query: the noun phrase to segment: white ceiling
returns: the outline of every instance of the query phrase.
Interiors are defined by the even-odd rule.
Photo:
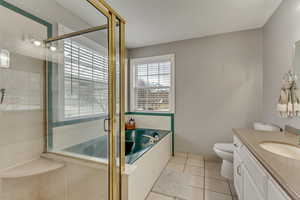
[[[121,15],[127,20],[126,33],[126,43],[128,48],[133,48],[169,42],[213,35],[262,27],[280,4],[282,0],[107,0],[110,5]],[[84,5],[79,2],[83,0],[55,0],[65,7],[73,8],[71,11],[92,25],[99,25],[99,18],[93,17],[93,12],[86,8],[82,9]],[[74,9],[74,5],[78,5],[78,9]]]

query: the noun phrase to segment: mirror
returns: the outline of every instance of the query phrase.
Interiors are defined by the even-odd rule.
[[[279,99],[278,98],[277,110],[279,113],[280,117],[284,118],[288,118],[299,117],[300,115],[300,99],[298,93],[299,84],[300,64],[300,41],[297,41],[293,47],[292,60],[292,68],[294,69],[290,69],[287,73],[285,73],[282,79],[282,87],[281,87]]]
[[[294,71],[298,78],[297,82],[298,88],[300,85],[300,79],[299,81],[300,73],[300,41],[298,41],[294,44],[293,51],[293,59],[292,66]]]

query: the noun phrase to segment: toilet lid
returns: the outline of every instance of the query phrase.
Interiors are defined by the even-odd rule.
[[[220,150],[221,151],[230,152],[228,153],[233,153],[234,149],[234,147],[232,143],[218,143],[214,145],[215,148]]]

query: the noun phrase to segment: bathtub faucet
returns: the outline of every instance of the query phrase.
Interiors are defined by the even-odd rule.
[[[141,136],[146,137],[150,139],[150,141],[148,141],[152,144],[156,143],[159,139],[159,137],[155,137],[147,135],[143,135]]]

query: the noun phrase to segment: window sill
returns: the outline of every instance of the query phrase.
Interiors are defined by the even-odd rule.
[[[145,115],[160,116],[172,116],[176,113],[170,112],[164,112],[152,111],[154,112],[148,111],[133,111],[129,112],[126,112],[125,115]]]
[[[57,127],[76,124],[87,122],[99,120],[104,119],[107,117],[105,116],[99,116],[97,117],[91,117],[78,119],[68,120],[63,121],[55,122],[52,123],[52,127]]]

